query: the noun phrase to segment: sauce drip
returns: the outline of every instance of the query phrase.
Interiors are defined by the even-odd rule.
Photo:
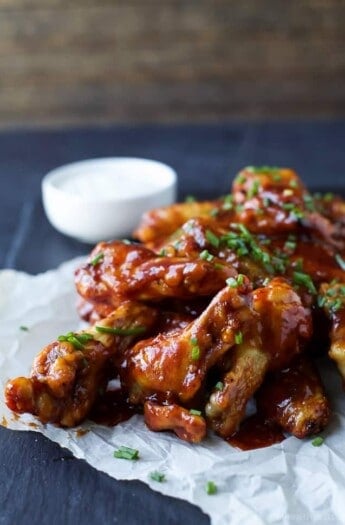
[[[139,412],[138,407],[129,404],[126,397],[120,389],[108,390],[99,396],[89,416],[89,419],[99,424],[110,426],[114,426],[131,418],[135,414]]]
[[[227,438],[226,441],[233,446],[242,450],[250,450],[267,447],[277,443],[282,442],[285,438],[280,428],[274,423],[265,419],[261,414],[254,414],[243,421],[238,431],[234,433],[231,437]]]

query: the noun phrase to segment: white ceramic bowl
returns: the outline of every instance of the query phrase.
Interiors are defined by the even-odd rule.
[[[42,181],[42,194],[44,209],[49,220],[54,227],[61,232],[84,242],[95,243],[101,240],[107,240],[129,236],[137,225],[143,213],[152,208],[168,205],[174,202],[176,198],[177,175],[171,167],[157,161],[135,158],[118,157],[87,160],[70,164],[54,169],[45,176]]]

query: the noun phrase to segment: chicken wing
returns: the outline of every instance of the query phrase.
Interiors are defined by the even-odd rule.
[[[310,338],[312,331],[310,310],[304,307],[299,296],[283,278],[275,278],[265,287],[254,290],[250,295],[250,309],[246,313],[246,317],[243,324],[244,330],[238,340],[238,344],[230,362],[230,369],[223,378],[221,388],[215,387],[206,406],[206,413],[209,423],[215,431],[223,437],[228,437],[235,431],[244,416],[247,403],[262,383],[268,370],[279,369],[290,362],[294,356],[302,351],[304,343]],[[252,319],[259,319],[255,324]]]
[[[299,438],[303,438],[318,433],[324,429],[328,422],[330,411],[329,403],[318,373],[313,363],[303,354],[297,357],[288,367],[269,375],[256,395],[258,412],[271,421],[275,422],[284,430]]]
[[[157,311],[142,304],[126,303],[119,307],[112,315],[85,331],[61,336],[58,341],[50,344],[41,351],[34,361],[30,377],[20,377],[9,381],[6,386],[5,397],[7,405],[13,411],[19,413],[29,412],[35,415],[44,423],[51,422],[66,427],[74,426],[83,420],[89,412],[96,398],[99,389],[105,387],[109,376],[109,371],[113,371],[113,365],[110,359],[118,352],[123,352],[138,336],[152,327],[157,317]]]
[[[222,288],[227,278],[236,275],[237,271],[227,266],[217,267],[206,260],[200,259],[191,260],[190,258],[157,256],[154,252],[140,245],[126,244],[122,242],[115,241],[108,243],[99,243],[91,254],[89,262],[76,271],[75,279],[77,290],[82,297],[89,302],[97,304],[110,305],[115,308],[125,300],[156,301],[166,298],[175,298],[186,299],[195,297],[212,295]],[[97,264],[93,264],[94,260],[98,260]]]

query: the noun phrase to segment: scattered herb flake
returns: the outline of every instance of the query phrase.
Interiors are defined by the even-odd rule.
[[[96,324],[95,328],[98,332],[124,336],[138,335],[143,333],[146,331],[146,327],[142,326],[133,327],[125,328],[115,327],[101,326],[97,326]]]
[[[311,444],[316,447],[317,447],[321,446],[324,442],[325,441],[323,437],[322,436],[318,436],[312,440]]]
[[[243,340],[243,333],[240,331],[235,334],[235,344],[237,345],[242,344]]]
[[[200,358],[200,349],[198,343],[198,341],[196,337],[192,337],[190,341],[191,345],[191,357],[194,362]]]
[[[189,412],[191,415],[200,416],[202,415],[202,412],[199,410],[194,409],[190,409]]]
[[[160,483],[165,481],[166,480],[165,476],[166,475],[157,471],[154,471],[150,473],[149,476],[151,479]]]
[[[215,386],[215,389],[219,391],[222,391],[224,388],[224,383],[220,381],[218,381]]]
[[[345,271],[345,261],[341,256],[340,254],[336,254],[335,257],[336,262],[337,262],[341,269]]]
[[[218,248],[220,243],[220,241],[218,237],[210,230],[207,229],[205,233],[206,238],[207,240],[213,247]]]
[[[191,195],[187,195],[189,196],[186,196],[185,201],[187,203],[191,203],[196,201],[196,200],[195,196]]]
[[[217,493],[217,485],[212,481],[208,481],[205,488],[207,494],[209,495],[213,495]]]
[[[113,455],[115,458],[122,459],[131,460],[135,460],[139,459],[139,451],[125,446],[121,446],[118,450],[114,451]]]
[[[99,252],[90,262],[90,264],[93,266],[95,266],[102,261],[103,261],[104,257],[104,253],[103,252]]]
[[[297,285],[301,285],[307,288],[310,293],[314,294],[316,293],[316,289],[314,284],[310,276],[307,274],[300,272],[295,271],[294,273],[293,271],[293,282]]]
[[[200,254],[200,258],[207,261],[207,262],[211,262],[214,258],[214,256],[207,250],[203,250]]]
[[[29,328],[27,326],[23,325],[22,324],[19,328],[20,330],[25,331],[29,331]]]

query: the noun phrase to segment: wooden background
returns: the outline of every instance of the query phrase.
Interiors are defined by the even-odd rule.
[[[0,126],[78,124],[116,122],[186,121],[217,120],[232,117],[251,118],[289,116],[345,116],[345,0],[37,0],[0,0]]]

